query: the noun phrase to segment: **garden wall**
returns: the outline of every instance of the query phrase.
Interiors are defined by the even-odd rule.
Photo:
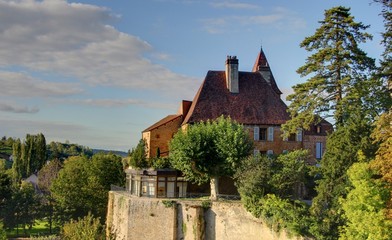
[[[107,235],[112,234],[118,240],[143,240],[147,239],[174,240],[180,239],[187,240],[249,240],[255,239],[272,240],[282,240],[291,239],[283,232],[279,234],[272,231],[261,221],[254,217],[243,208],[241,202],[213,202],[210,206],[208,201],[199,201],[147,198],[134,197],[125,192],[115,192],[111,191],[109,194],[109,199],[107,219]]]

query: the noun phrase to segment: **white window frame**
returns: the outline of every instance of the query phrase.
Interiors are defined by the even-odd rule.
[[[298,129],[297,132],[296,137],[296,141],[301,142],[302,142],[303,137],[303,133],[302,129]]]
[[[259,141],[260,137],[259,136],[259,131],[260,131],[258,126],[255,126],[254,129],[254,139],[255,141]]]
[[[268,130],[267,141],[273,141],[274,139],[274,127],[268,127],[268,128],[267,132]]]
[[[321,159],[323,154],[323,146],[322,142],[316,142],[316,159]]]

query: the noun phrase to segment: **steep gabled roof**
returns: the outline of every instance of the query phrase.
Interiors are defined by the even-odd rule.
[[[228,116],[240,123],[245,124],[258,124],[279,125],[284,123],[290,118],[286,111],[287,107],[284,102],[280,99],[280,95],[275,92],[267,81],[262,76],[259,72],[239,72],[239,93],[230,93],[226,86],[225,71],[209,71],[204,81],[196,95],[189,111],[182,124],[184,124],[215,119],[222,115]]]
[[[169,115],[164,118],[160,120],[143,131],[141,132],[147,132],[155,129],[163,125],[180,117],[182,117],[182,115],[181,114],[177,114],[175,115]]]
[[[261,48],[259,53],[256,59],[255,63],[253,67],[252,72],[268,72],[270,76],[270,78],[265,80],[269,81],[269,83],[274,91],[278,94],[282,94],[282,93],[278,87],[274,78],[270,67],[268,61],[262,48]]]

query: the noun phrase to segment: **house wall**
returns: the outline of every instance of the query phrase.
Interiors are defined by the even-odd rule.
[[[178,239],[189,240],[217,240],[221,239],[230,240],[251,240],[256,239],[273,240],[277,240],[296,239],[294,238],[289,238],[285,232],[277,233],[270,230],[261,220],[254,217],[244,209],[240,202],[212,202],[210,207],[203,206],[203,201],[178,200],[172,203],[172,199],[166,200],[152,198],[143,198],[133,197],[122,192],[109,192],[109,199],[107,221],[107,235],[113,234],[118,239],[126,240],[130,239],[134,240],[155,239],[165,240],[168,239],[174,240]]]
[[[326,146],[326,141],[327,135],[324,130],[323,134],[318,134],[311,132],[303,131],[302,141],[286,141],[281,137],[282,133],[280,126],[274,126],[274,136],[273,141],[262,140],[254,141],[254,148],[262,152],[266,152],[272,149],[274,154],[282,154],[284,150],[290,151],[298,149],[309,149],[309,156],[308,163],[314,165],[312,164],[316,164],[316,143],[321,141],[323,148],[323,152],[325,152]],[[245,126],[246,129],[248,129],[251,139],[254,139],[254,129],[255,125],[250,126]],[[271,126],[263,125],[257,126],[261,128],[266,128]],[[327,129],[330,131],[332,129]]]
[[[310,157],[311,156],[308,162],[313,165],[317,163],[316,156],[316,144],[317,142],[321,142],[322,144],[322,152],[324,153],[326,149],[326,136],[313,135],[309,135],[304,137],[304,148],[307,149],[308,149]]]
[[[167,155],[169,150],[169,146],[168,146],[170,141],[174,135],[179,129],[182,121],[182,117],[179,117],[169,122],[152,130],[148,132],[143,132],[142,135],[143,139],[145,139],[147,144],[147,158],[151,158],[156,157],[157,151],[158,146],[162,157]]]
[[[273,126],[274,128],[274,136],[273,141],[263,140],[255,140],[254,143],[254,147],[261,152],[266,152],[269,150],[273,150],[274,155],[275,154],[279,154],[283,153],[284,149],[290,151],[291,150],[303,148],[303,143],[298,141],[284,141],[280,134],[282,134],[280,126]],[[246,126],[246,129],[248,129],[251,139],[254,139],[254,128],[256,125]],[[267,128],[272,126],[264,125],[257,125],[259,127],[260,128]]]

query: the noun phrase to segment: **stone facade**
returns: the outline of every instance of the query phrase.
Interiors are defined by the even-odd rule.
[[[147,158],[153,158],[157,156],[158,149],[159,147],[160,156],[167,156],[169,151],[168,144],[174,135],[179,129],[183,120],[182,116],[179,116],[159,126],[148,131],[144,131],[142,134],[142,138],[146,141],[146,148]]]
[[[240,201],[225,202],[191,201],[166,199],[142,198],[133,197],[123,192],[110,192],[107,217],[107,236],[113,236],[117,239],[126,240],[142,240],[149,239],[172,240],[218,240],[222,239],[229,240],[251,240],[255,239],[274,240],[279,240],[298,239],[296,238],[291,238],[283,231],[277,233],[268,228],[261,220],[254,217],[244,209]]]

